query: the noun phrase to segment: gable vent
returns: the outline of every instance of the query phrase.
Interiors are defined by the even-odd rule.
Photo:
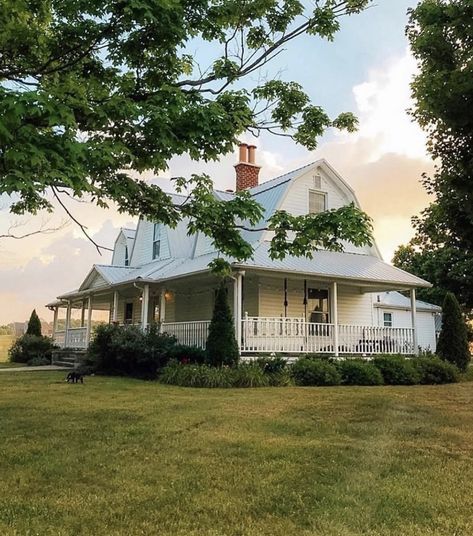
[[[319,190],[321,190],[322,184],[322,180],[320,175],[319,174],[315,174],[313,178],[314,184],[314,189]]]

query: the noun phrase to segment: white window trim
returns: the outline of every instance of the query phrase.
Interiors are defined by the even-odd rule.
[[[161,256],[161,251],[162,233],[161,224],[157,223],[153,223],[153,231],[152,252],[152,259],[155,260],[160,258]],[[155,245],[158,241],[159,243],[159,250],[158,255],[155,256]],[[156,239],[156,229],[160,230],[159,231],[158,236]]]
[[[393,313],[388,311],[383,311],[383,318],[382,316],[383,327],[393,327]],[[385,320],[385,315],[389,315],[390,316],[390,320]],[[387,321],[389,324],[388,326],[386,323]]]
[[[328,211],[328,193],[324,191],[309,187],[307,193],[307,214],[311,214],[310,209],[310,193],[312,192],[318,194],[322,194],[324,197],[324,211]]]

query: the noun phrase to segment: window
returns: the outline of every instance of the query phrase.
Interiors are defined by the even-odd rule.
[[[383,323],[384,327],[391,327],[393,326],[392,313],[385,313],[387,312],[383,313]]]
[[[309,214],[318,214],[326,210],[326,194],[322,192],[312,191],[314,190],[309,190]]]
[[[128,248],[129,247],[125,246],[125,266],[129,266],[129,257]]]
[[[153,259],[155,259],[159,258],[160,254],[161,232],[161,228],[160,224],[154,224],[153,237]]]
[[[125,302],[124,322],[126,324],[132,324],[133,322],[133,303],[131,302],[127,302],[126,304]]]

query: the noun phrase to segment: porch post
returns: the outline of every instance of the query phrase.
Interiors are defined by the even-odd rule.
[[[239,290],[238,292],[239,280],[239,273],[235,274],[233,289],[233,307],[234,325],[235,337],[238,341],[238,328],[240,321],[239,323],[238,312],[239,309],[238,304],[238,298]]]
[[[334,343],[335,357],[339,357],[339,341],[338,318],[338,290],[337,283],[333,282],[331,286],[331,291],[332,297],[331,302],[332,308],[331,315],[331,319],[333,326],[333,330],[334,336],[333,334]]]
[[[239,350],[240,352],[242,341],[242,289],[243,291],[242,279],[246,272],[242,271],[237,274],[237,320],[238,318],[237,324],[236,337]]]
[[[160,295],[160,301],[159,316],[160,324],[164,323],[165,321],[166,306],[165,289],[162,289]]]
[[[85,323],[85,300],[86,299],[82,300],[81,318],[81,327],[84,327]]]
[[[70,327],[71,311],[71,301],[68,301],[66,313],[65,326],[65,340],[64,345],[67,349],[68,346],[69,332]]]
[[[112,323],[114,323],[118,321],[118,302],[119,300],[118,291],[114,291],[113,298],[112,320]]]
[[[86,346],[88,347],[90,340],[91,336],[91,332],[92,310],[92,297],[93,296],[89,295],[88,300],[87,319],[86,340]]]
[[[53,327],[52,330],[52,339],[54,339],[57,331],[58,313],[58,307],[54,307]]]
[[[145,330],[147,329],[148,321],[149,297],[149,285],[147,284],[143,286],[142,296],[142,300],[141,319],[142,329]]]
[[[413,336],[414,354],[417,355],[419,354],[418,342],[417,323],[416,299],[416,291],[413,287],[410,292],[411,306],[411,320],[413,332]]]

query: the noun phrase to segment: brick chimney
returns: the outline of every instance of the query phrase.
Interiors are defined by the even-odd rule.
[[[236,171],[236,192],[258,186],[258,181],[259,173],[261,166],[256,165],[255,160],[256,145],[248,145],[245,143],[240,143],[239,148],[239,162],[234,166]]]

